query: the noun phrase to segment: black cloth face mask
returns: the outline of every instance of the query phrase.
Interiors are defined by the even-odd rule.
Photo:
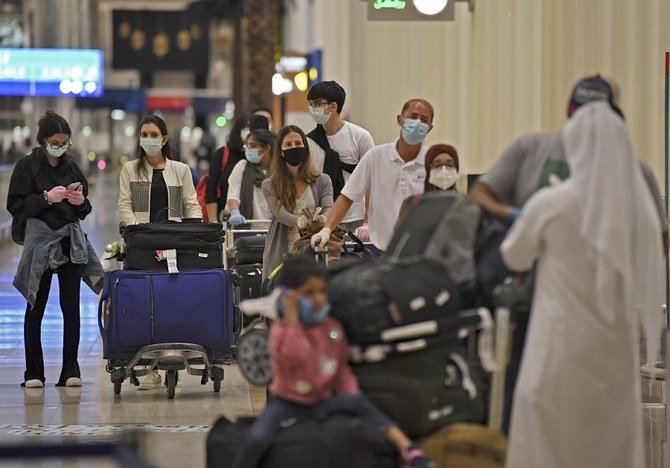
[[[302,147],[297,147],[289,149],[283,151],[283,156],[286,162],[292,166],[296,167],[300,165],[306,158],[307,152],[306,148]]]

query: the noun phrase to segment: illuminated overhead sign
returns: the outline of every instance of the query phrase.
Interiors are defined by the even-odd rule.
[[[0,48],[0,95],[27,96],[93,97],[101,96],[103,89],[104,63],[103,51],[91,49],[28,49]]]
[[[456,0],[367,0],[368,4],[368,20],[379,21],[453,21],[455,16],[455,11],[454,4]]]

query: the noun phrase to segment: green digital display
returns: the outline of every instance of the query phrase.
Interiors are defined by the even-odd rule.
[[[406,1],[402,0],[375,0],[373,7],[377,10],[386,9],[391,9],[404,10],[406,7]]]

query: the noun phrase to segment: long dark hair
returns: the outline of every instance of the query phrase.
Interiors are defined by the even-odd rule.
[[[35,139],[40,146],[39,150],[45,157],[47,153],[44,149],[47,143],[47,138],[57,134],[67,134],[71,140],[72,132],[70,126],[66,120],[52,109],[48,109],[38,120],[38,131]],[[69,154],[69,149],[65,152]]]
[[[165,121],[157,115],[148,115],[140,122],[139,129],[140,133],[143,125],[148,124],[155,124],[159,129],[162,136],[169,136]],[[148,179],[148,174],[145,163],[147,159],[146,153],[142,147],[138,145],[138,159],[136,163],[136,173],[139,179]],[[161,153],[165,158],[166,160],[173,159],[172,151],[168,140],[168,142],[161,148]]]
[[[237,117],[236,117],[232,128],[228,136],[227,141],[227,146],[232,150],[243,151],[244,146],[245,142],[243,141],[241,136],[241,132],[244,128],[248,126],[249,119],[247,115],[242,115]]]
[[[282,155],[282,147],[283,141],[288,134],[294,132],[300,135],[306,151],[306,157],[299,168],[299,176],[305,183],[310,184],[314,182],[321,174],[312,167],[310,153],[306,135],[302,129],[293,125],[289,125],[282,128],[278,133],[276,139],[274,152],[271,164],[272,170],[272,181],[276,195],[286,210],[290,212],[294,212],[296,201],[296,194],[292,176],[287,167],[287,164]]]

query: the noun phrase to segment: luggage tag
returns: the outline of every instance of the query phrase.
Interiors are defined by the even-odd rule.
[[[177,258],[176,249],[172,249],[168,250],[155,250],[157,261],[167,260],[168,272],[172,274],[180,273],[177,266]]]

